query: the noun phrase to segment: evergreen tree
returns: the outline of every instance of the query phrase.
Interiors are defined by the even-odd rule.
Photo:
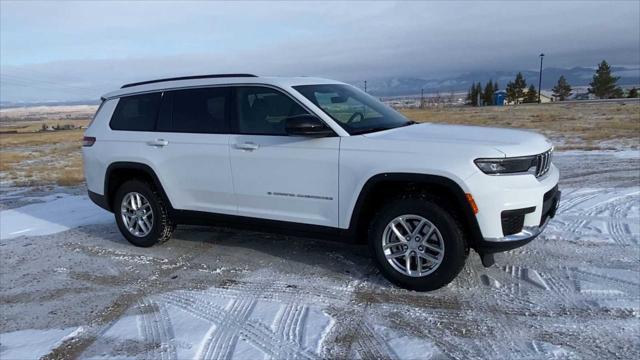
[[[520,99],[524,98],[524,90],[527,86],[526,81],[520,71],[517,73],[514,83],[516,99]]]
[[[474,82],[469,89],[467,95],[466,100],[467,104],[474,106],[477,106],[476,86],[476,85]]]
[[[499,85],[497,81],[494,83],[494,92],[499,90]]]
[[[495,91],[494,86],[492,80],[489,80],[489,81],[484,88],[484,90],[482,93],[482,100],[484,103],[484,105],[493,105],[494,103],[494,99],[493,101]]]
[[[630,98],[635,98],[639,97],[638,91],[634,86],[629,92],[627,97]]]
[[[517,96],[514,82],[510,81],[507,85],[506,89],[507,99],[508,102],[516,104],[518,99]]]
[[[533,84],[531,85],[530,85],[527,92],[524,97],[523,102],[526,103],[537,103],[537,97],[538,95],[536,90]]]
[[[478,103],[478,98],[480,95],[480,101],[482,101],[482,86],[480,82],[476,83],[472,85],[467,94],[467,103],[473,106],[477,106],[482,105]]]
[[[559,101],[563,101],[567,99],[571,94],[572,90],[571,86],[569,85],[564,76],[560,76],[556,85],[552,90],[553,92],[553,96],[559,100]]]
[[[619,78],[612,75],[610,67],[604,59],[599,65],[593,77],[593,81],[590,84],[589,92],[601,99],[606,99],[620,97],[622,96],[622,90],[616,85]]]

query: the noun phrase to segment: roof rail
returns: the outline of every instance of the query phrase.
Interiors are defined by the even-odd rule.
[[[155,83],[168,81],[185,80],[201,79],[214,78],[241,77],[257,77],[256,75],[250,74],[244,74],[241,73],[237,74],[218,74],[202,75],[186,76],[182,77],[166,78],[153,80],[138,82],[125,84],[120,88],[125,88],[142,85]]]

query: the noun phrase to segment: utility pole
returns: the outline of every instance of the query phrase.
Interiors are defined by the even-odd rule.
[[[424,108],[424,88],[421,88],[421,94],[420,107],[421,109]]]
[[[542,53],[538,56],[540,56],[540,67],[539,78],[538,97],[538,104],[542,103],[541,102],[541,91],[542,73],[542,67],[544,55],[544,53]]]
[[[364,80],[364,92],[367,92],[367,82],[368,81]]]

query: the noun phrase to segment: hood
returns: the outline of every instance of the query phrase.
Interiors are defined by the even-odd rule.
[[[368,138],[401,141],[422,142],[463,145],[465,144],[486,146],[491,147],[503,153],[508,157],[534,155],[549,150],[552,146],[551,142],[543,136],[535,132],[519,130],[487,127],[422,123],[364,135]]]

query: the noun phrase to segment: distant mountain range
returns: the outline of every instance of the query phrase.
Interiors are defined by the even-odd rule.
[[[22,107],[41,106],[45,106],[82,105],[98,105],[101,101],[94,99],[90,100],[86,100],[64,101],[51,101],[29,102],[20,102],[0,101],[0,109],[9,108]]]
[[[367,91],[374,96],[388,97],[420,94],[421,89],[424,89],[425,94],[459,92],[467,91],[474,82],[480,82],[484,85],[488,80],[498,81],[500,89],[505,89],[508,82],[514,79],[517,71],[474,71],[460,74],[456,76],[436,78],[417,77],[398,77],[378,79],[367,79]],[[587,87],[595,72],[595,68],[582,67],[566,68],[556,68],[550,67],[543,70],[543,90],[550,90],[556,83],[559,77],[563,74],[572,87]],[[640,65],[634,67],[612,66],[613,74],[620,77],[618,84],[622,86],[640,86]],[[53,101],[31,102],[12,102],[0,101],[0,108],[47,105],[72,105],[99,104],[97,99],[60,102]],[[528,83],[538,87],[538,71],[526,71],[521,71]],[[351,82],[355,86],[363,88],[363,80]]]
[[[442,78],[398,77],[367,81],[367,92],[377,96],[395,96],[419,94],[422,88],[427,93],[441,92],[442,93],[466,91],[474,82],[480,82],[484,85],[488,80],[498,81],[500,89],[505,89],[507,83],[515,78],[517,71],[477,71],[464,73],[454,77]],[[560,76],[564,75],[570,85],[576,87],[589,85],[595,72],[595,68],[579,67],[569,68],[551,68],[543,68],[543,79],[542,86],[543,90],[550,89],[554,86]],[[618,84],[624,86],[640,84],[640,67],[612,67],[614,75],[620,77]],[[537,89],[539,71],[521,71],[528,84],[533,84]],[[362,89],[363,81],[351,82]]]

